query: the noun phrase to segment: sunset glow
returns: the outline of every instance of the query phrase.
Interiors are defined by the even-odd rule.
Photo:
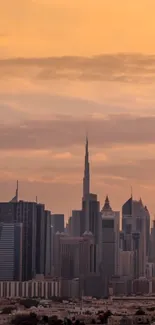
[[[98,194],[102,205],[106,194],[108,194],[114,208],[120,210],[121,205],[130,195],[131,185],[136,198],[142,197],[149,207],[152,216],[155,211],[154,195],[155,187],[155,43],[155,0],[132,0],[128,1],[120,0],[42,0],[1,0],[0,21],[0,151],[1,155],[0,164],[0,191],[1,201],[10,199],[15,188],[17,179],[19,179],[20,198],[30,200],[36,197],[46,203],[47,207],[57,214],[65,212],[66,218],[70,215],[73,207],[78,209],[82,193],[82,182],[84,163],[84,148],[86,131],[89,137],[91,172],[91,190]]]

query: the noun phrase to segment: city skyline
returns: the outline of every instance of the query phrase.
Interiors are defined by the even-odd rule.
[[[120,208],[117,212],[111,205],[108,195],[106,197],[102,207],[96,193],[92,193],[89,152],[89,139],[86,135],[85,144],[84,171],[83,176],[83,190],[81,194],[81,210],[74,209],[65,227],[64,214],[55,214],[48,210],[43,202],[41,204],[36,196],[36,202],[28,202],[19,199],[19,183],[17,179],[15,194],[9,202],[0,202],[0,254],[5,263],[1,263],[0,276],[0,281],[15,281],[24,282],[19,286],[26,289],[26,295],[42,295],[48,287],[48,295],[53,295],[50,287],[47,283],[47,279],[62,279],[62,285],[60,295],[64,297],[74,296],[72,285],[69,290],[70,281],[76,282],[76,295],[81,297],[82,292],[84,296],[101,297],[108,297],[111,293],[116,295],[120,294],[131,295],[135,292],[139,292],[153,294],[153,278],[155,271],[154,253],[155,229],[155,222],[151,227],[150,218],[150,213],[147,206],[141,199],[135,200],[131,189],[130,197],[122,204],[122,217],[120,220]],[[41,282],[34,292],[25,284],[28,280],[33,282],[36,278],[44,279],[45,283],[43,292]],[[68,285],[63,290],[63,282]],[[20,290],[20,296],[24,292]],[[12,289],[10,285],[10,295]],[[7,292],[3,293],[4,296]]]
[[[97,5],[93,0],[83,3],[83,1],[59,0],[50,1],[46,0],[15,0],[11,3],[7,0],[1,5],[0,20],[0,143],[1,160],[0,165],[0,195],[1,201],[7,201],[13,196],[16,180],[19,180],[20,192],[19,199],[34,200],[38,195],[38,201],[45,202],[48,209],[55,213],[65,213],[66,219],[70,216],[72,209],[80,209],[84,160],[84,145],[86,129],[88,131],[90,158],[91,190],[98,195],[102,206],[107,193],[112,205],[116,210],[120,210],[122,204],[130,195],[131,185],[135,199],[141,197],[148,206],[152,218],[155,211],[154,197],[155,183],[155,133],[154,129],[155,121],[154,77],[155,59],[155,46],[153,41],[155,30],[154,16],[155,4],[153,0],[143,0],[139,3],[132,0],[127,4],[122,0],[115,1],[99,0]]]
[[[89,146],[89,142],[88,133],[85,138],[85,148],[84,161],[83,180],[83,190],[81,194],[82,194],[82,201],[88,199],[89,195],[95,195],[97,194],[92,194],[91,184],[91,180],[92,176],[90,168],[90,159]],[[15,194],[8,202],[16,203],[21,201],[22,202],[28,202],[24,198],[20,197],[19,192],[19,182],[17,179],[16,183]],[[108,193],[107,193],[105,198],[104,199],[104,204],[101,210],[101,214],[103,209],[104,212],[104,208],[107,203],[108,205],[108,210],[113,211],[110,206],[109,197]],[[38,203],[38,196],[36,196],[35,199],[31,198],[30,202],[43,205],[47,208],[46,203],[41,200]],[[128,199],[127,197],[127,202],[131,200],[136,203],[135,198],[136,198],[133,194],[133,189],[131,185],[130,190],[130,194]],[[140,196],[138,202],[143,205],[142,206],[147,208],[146,202],[143,201],[141,197]],[[71,214],[71,216],[66,216],[65,221],[67,226],[67,224],[69,220],[72,215],[73,211],[77,212],[76,211],[75,209],[72,209]],[[50,212],[54,215],[54,210]],[[64,215],[65,218],[65,214],[59,214],[61,215],[59,216]],[[153,216],[152,221],[154,221],[155,220]],[[119,210],[121,213],[121,208]],[[58,214],[56,214],[56,215],[60,215]],[[80,202],[79,205],[80,207]]]

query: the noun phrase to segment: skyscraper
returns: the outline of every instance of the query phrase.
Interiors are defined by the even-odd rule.
[[[0,223],[0,281],[21,281],[22,275],[22,240],[23,228],[22,224],[16,223],[17,224],[11,223]]]
[[[71,231],[71,235],[75,237],[79,236],[77,237],[79,237],[81,232],[80,228],[80,224],[82,215],[82,211],[80,210],[73,210],[72,213]]]
[[[122,208],[122,229],[124,233],[124,250],[129,251],[133,250],[135,253],[134,259],[135,261],[134,269],[136,270],[135,273],[136,276],[145,276],[146,263],[147,263],[149,255],[150,229],[150,215],[147,208],[143,204],[141,199],[137,201],[138,200],[133,200],[132,195],[131,198],[125,202]]]
[[[46,276],[54,274],[53,273],[53,258],[54,250],[53,252],[54,246],[53,248],[54,242],[54,236],[53,232],[52,219],[51,212],[49,211],[45,211],[45,229],[44,227],[45,234],[44,238],[45,242],[45,252],[44,257],[45,263],[44,261],[45,267],[45,274]]]
[[[36,238],[37,216],[37,203],[33,202],[19,201],[16,205],[16,212],[14,218],[14,222],[17,223],[23,223],[23,265],[22,280],[25,281],[30,280],[35,276],[36,272]]]
[[[95,238],[95,243],[99,245],[100,241],[101,227],[101,219],[100,208],[100,204],[97,198],[97,195],[92,193],[89,193],[86,198],[84,201],[83,199],[82,206],[81,222],[82,228],[81,234],[82,236],[85,231],[91,231]]]
[[[44,274],[45,270],[45,208],[44,204],[37,204],[36,207],[37,211],[36,216],[36,273],[39,274]]]
[[[12,202],[0,202],[0,222],[9,223],[14,223],[15,216],[16,212],[17,204]]]
[[[109,281],[114,275],[118,275],[120,270],[120,265],[119,244],[119,231],[120,213],[116,211],[113,211],[110,205],[109,199],[107,195],[105,201],[105,202],[103,207],[101,211],[102,221],[102,238],[101,259],[101,272],[105,290],[105,297],[108,293],[108,285]]]
[[[89,161],[89,155],[88,142],[88,138],[86,137],[85,154],[85,163],[84,170],[83,187],[83,200],[87,200],[86,199],[90,192],[90,178]]]
[[[99,265],[100,261],[100,257],[101,237],[101,222],[100,205],[99,201],[97,199],[97,195],[92,193],[90,193],[90,178],[89,157],[88,138],[86,138],[85,153],[85,164],[84,168],[83,187],[82,208],[81,216],[80,229],[80,233],[81,237],[85,232],[85,231],[90,232],[93,234],[95,240],[96,248],[96,269],[98,270]]]
[[[155,220],[153,220],[153,223],[151,228],[150,241],[150,262],[155,263]]]
[[[60,232],[64,232],[64,214],[52,214],[52,221],[53,229],[53,233],[55,233],[59,231]]]
[[[86,232],[80,237],[74,237],[63,234],[57,233],[55,236],[55,252],[54,267],[56,274],[64,278],[72,279],[78,277],[86,277],[90,275],[94,275],[96,272],[96,246],[94,242],[94,237],[91,232]]]

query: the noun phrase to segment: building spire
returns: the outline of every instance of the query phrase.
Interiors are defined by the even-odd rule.
[[[17,185],[15,195],[11,200],[10,202],[15,203],[19,202],[18,201],[18,179],[17,181]]]
[[[19,188],[19,183],[17,179],[17,181],[16,194],[16,202],[18,202]]]
[[[133,198],[133,189],[132,184],[130,188],[131,188],[131,198]]]
[[[108,211],[108,212],[112,211],[112,207],[111,209],[109,198],[108,195],[106,195],[105,202],[103,207],[101,211],[103,213]]]
[[[85,162],[84,171],[83,186],[83,198],[85,199],[89,193],[90,191],[90,178],[89,163],[89,153],[88,140],[88,136],[86,136],[85,152]]]

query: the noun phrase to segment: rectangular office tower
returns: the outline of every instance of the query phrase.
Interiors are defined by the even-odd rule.
[[[91,233],[86,231],[83,236],[79,237],[73,237],[66,234],[62,234],[58,233],[54,236],[54,248],[55,246],[54,255],[54,271],[56,276],[68,279],[79,278],[79,277],[84,278],[96,274],[96,247],[94,237]]]
[[[120,268],[119,241],[119,231],[120,213],[117,211],[113,211],[110,205],[109,199],[108,196],[107,196],[103,207],[101,211],[102,219],[102,252],[101,267],[100,271],[101,273],[105,291],[104,294],[105,296],[108,295],[108,286],[109,282],[114,275],[118,275],[119,273]]]
[[[43,204],[37,204],[36,202],[32,202],[22,201],[13,200],[9,202],[0,203],[0,222],[16,224],[21,223],[23,224],[23,231],[22,254],[22,281],[26,281],[30,280],[35,277],[36,273],[41,274],[45,272],[45,235],[46,237],[45,230],[45,210]]]
[[[74,210],[72,211],[71,224],[71,234],[73,237],[77,237],[80,236],[81,232],[81,227],[80,229],[81,225],[82,211],[83,210]]]
[[[44,274],[45,270],[45,235],[46,237],[45,230],[45,208],[44,204],[37,204],[36,207],[37,211],[36,220],[36,274]]]
[[[86,230],[86,232],[91,233],[94,237],[96,248],[96,272],[100,271],[99,270],[99,266],[101,261],[101,222],[100,205],[99,201],[97,199],[97,195],[95,194],[90,193],[83,199],[82,204],[81,222],[80,227],[82,237]]]
[[[97,199],[97,195],[95,194],[89,193],[83,202],[82,203],[81,226],[81,234],[82,236],[85,231],[90,231],[94,235],[96,244],[98,244],[100,243],[101,235],[100,237],[101,227],[101,221],[100,208],[100,204],[98,200]]]
[[[0,281],[21,281],[22,277],[22,247],[23,225],[19,223],[16,224],[12,223],[0,223]]]
[[[44,256],[45,272],[45,276],[52,276],[53,274],[53,252],[54,254],[53,248],[54,250],[53,243],[53,232],[52,219],[51,212],[49,211],[45,211],[45,226],[44,228],[45,234],[44,238],[45,242],[45,251]]]
[[[30,280],[35,277],[36,271],[36,238],[37,216],[37,203],[33,202],[18,201],[17,206],[15,217],[15,222],[18,223],[23,223],[23,251],[22,258],[23,256],[22,271],[22,281],[26,281]]]
[[[146,266],[147,261],[149,257],[150,251],[150,215],[147,207],[143,204],[141,198],[139,201],[135,200],[131,197],[124,204],[122,208],[122,227],[124,239],[123,250],[136,251],[136,256],[134,268],[136,277],[141,276],[145,276]],[[123,243],[123,236],[122,241]]]
[[[61,232],[59,233],[64,232],[64,214],[52,214],[52,218],[53,232],[54,233]]]

